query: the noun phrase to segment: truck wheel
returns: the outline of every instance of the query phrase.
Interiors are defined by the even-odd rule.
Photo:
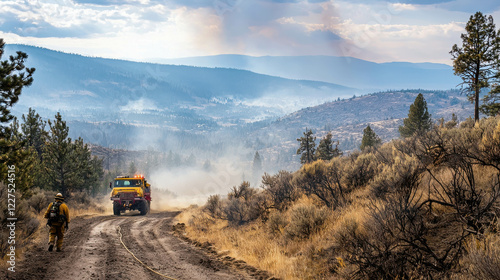
[[[147,201],[142,201],[140,208],[140,214],[142,215],[146,215],[149,211],[149,209]]]
[[[120,205],[116,204],[113,204],[113,209],[114,215],[119,216],[120,216]]]

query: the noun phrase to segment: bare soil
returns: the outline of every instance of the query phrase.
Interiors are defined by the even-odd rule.
[[[24,258],[16,264],[16,272],[7,272],[4,279],[156,279],[166,279],[152,272],[132,257],[120,243],[118,227],[123,235],[122,240],[138,259],[157,272],[168,276],[174,279],[269,279],[269,275],[232,258],[225,256],[219,255],[211,248],[210,244],[198,244],[182,237],[183,225],[173,225],[173,221],[178,212],[167,212],[151,213],[145,216],[141,216],[136,211],[117,216],[97,216],[77,217],[72,220],[69,231],[66,233],[62,252],[47,252],[48,229],[46,238],[42,238],[29,250],[25,254]]]

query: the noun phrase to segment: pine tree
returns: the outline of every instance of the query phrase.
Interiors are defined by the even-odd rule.
[[[35,70],[34,68],[26,68],[24,63],[28,56],[25,53],[18,51],[16,56],[10,56],[8,60],[0,61],[0,138],[6,138],[9,133],[9,128],[5,124],[10,122],[14,118],[11,114],[10,109],[18,100],[23,88],[31,85],[33,81],[32,76]],[[0,59],[3,54],[5,44],[2,38],[0,41]]]
[[[483,100],[483,104],[480,107],[481,112],[488,116],[495,116],[500,115],[500,85],[496,85],[490,92],[484,96]],[[499,71],[497,78],[500,78],[500,73]]]
[[[20,126],[18,120],[14,117],[8,129],[9,134],[7,138],[4,139],[6,143],[12,143],[12,149],[8,154],[0,155],[0,159],[5,156],[5,165],[2,164],[0,169],[4,169],[7,170],[8,166],[15,166],[16,174],[15,180],[16,192],[19,192],[23,198],[29,197],[32,195],[31,188],[33,186],[33,182],[35,178],[35,172],[38,166],[37,156],[33,150],[29,150],[23,147],[24,140],[22,140],[23,136],[20,132]],[[0,174],[0,181],[9,182],[13,183],[9,180],[7,180],[7,172]]]
[[[430,114],[428,113],[427,104],[422,94],[419,93],[414,102],[410,107],[408,117],[403,120],[404,125],[399,127],[399,132],[402,137],[408,137],[430,130],[432,127],[432,122]]]
[[[18,100],[23,88],[31,85],[33,81],[32,76],[35,70],[34,68],[26,68],[24,64],[28,56],[25,53],[17,51],[16,56],[10,56],[8,60],[0,61],[0,181],[6,182],[8,171],[8,166],[16,166],[17,170],[24,164],[29,154],[22,150],[23,143],[16,141],[8,140],[13,137],[8,123],[14,118],[11,114],[10,109]],[[0,40],[0,60],[4,52],[4,48],[5,44],[2,38]],[[22,186],[18,181],[17,186],[24,189],[29,186]]]
[[[452,113],[452,119],[444,124],[444,127],[448,129],[450,129],[456,127],[458,124],[458,118],[455,113]]]
[[[307,128],[306,127],[306,132],[303,133],[303,137],[297,139],[298,142],[300,142],[300,146],[298,150],[297,149],[297,154],[301,154],[301,159],[300,159],[302,164],[309,163],[313,161],[314,161],[315,147],[315,143],[316,137],[311,136],[313,135],[312,130],[307,130]]]
[[[23,115],[22,114],[23,124],[21,124],[21,129],[25,143],[26,147],[31,147],[35,150],[41,160],[43,148],[47,139],[48,135],[47,131],[45,131],[46,122],[42,120],[39,114],[35,112],[36,111],[31,108],[30,107],[27,116]]]
[[[460,76],[463,82],[460,84],[462,91],[467,95],[469,99],[475,106],[474,121],[479,122],[479,96],[482,89],[489,87],[491,82],[498,78],[498,68],[500,49],[500,35],[496,31],[492,16],[485,16],[480,11],[469,18],[465,28],[467,33],[461,35],[462,43],[462,47],[459,47],[455,44],[450,52],[453,58],[454,75]]]
[[[46,177],[47,185],[53,190],[61,192],[66,198],[78,182],[77,173],[75,170],[77,164],[71,141],[71,138],[68,138],[69,129],[59,112],[57,113],[54,121],[48,121],[50,133],[42,155]]]
[[[85,144],[82,138],[77,138],[72,145],[74,155],[73,156],[75,160],[75,184],[74,189],[80,191],[92,191],[93,194],[96,194],[99,187],[98,183],[102,179],[104,172],[102,166],[102,159],[92,156],[91,152],[87,144]]]
[[[257,182],[260,177],[261,176],[263,167],[262,166],[262,159],[260,155],[257,150],[254,156],[252,167],[252,178],[253,182]]]
[[[326,160],[330,160],[335,157],[340,156],[342,153],[338,147],[339,146],[339,142],[336,143],[335,148],[333,148],[334,142],[332,139],[332,135],[330,131],[328,133],[324,138],[320,140],[320,142],[316,151],[316,157],[317,159]]]
[[[29,160],[33,162],[33,168],[31,171],[31,175],[33,178],[32,183],[32,187],[44,188],[44,171],[42,155],[48,137],[48,133],[45,129],[46,123],[32,108],[29,108],[29,112],[26,117],[23,113],[22,118],[23,122],[21,125],[22,136],[24,147],[29,154]]]
[[[381,140],[379,136],[371,129],[370,125],[366,125],[368,126],[363,130],[363,134],[362,141],[360,147],[361,151],[369,147],[376,147],[380,145],[382,141]]]

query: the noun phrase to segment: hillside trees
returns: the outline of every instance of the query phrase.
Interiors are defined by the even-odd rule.
[[[495,28],[492,15],[486,16],[479,12],[471,16],[465,27],[466,33],[461,35],[462,45],[460,48],[455,44],[450,52],[452,56],[455,75],[460,76],[463,82],[460,85],[463,91],[468,97],[475,107],[474,118],[475,122],[479,122],[479,97],[482,89],[490,86],[493,81],[498,80],[498,68],[500,49],[500,37]],[[488,114],[492,113],[497,114],[497,106],[491,104],[492,101],[498,101],[496,90],[487,97],[485,106],[481,108]]]
[[[342,153],[338,147],[339,146],[339,142],[335,143],[335,148],[333,148],[334,142],[332,139],[332,134],[333,133],[329,132],[328,133],[325,137],[321,139],[315,154],[316,159],[326,160],[330,160],[334,157],[340,156]]]
[[[47,131],[45,130],[46,122],[42,120],[41,116],[33,109],[29,107],[29,111],[26,117],[23,113],[22,118],[23,122],[21,125],[21,131],[24,138],[26,147],[32,147],[36,152],[40,159],[41,159],[43,148],[48,137]]]
[[[303,133],[303,137],[298,138],[297,141],[300,142],[300,146],[297,151],[298,156],[300,153],[301,157],[300,160],[302,164],[309,163],[313,161],[314,161],[315,148],[316,144],[315,142],[316,138],[313,134],[312,130],[308,129],[305,130],[307,131]]]
[[[59,112],[57,113],[54,121],[48,121],[50,131],[47,143],[44,147],[42,155],[46,185],[51,189],[60,192],[65,196],[69,196],[72,191],[87,191],[91,190],[95,192],[98,187],[98,182],[103,175],[102,164],[102,160],[92,157],[88,148],[81,138],[73,141],[68,136],[69,129]]]
[[[371,129],[370,125],[366,125],[368,126],[363,130],[363,135],[361,144],[360,149],[363,150],[366,148],[371,147],[375,147],[379,146],[382,142],[379,136]]]
[[[428,112],[427,103],[424,98],[420,92],[416,98],[414,102],[409,108],[408,118],[403,119],[404,125],[399,127],[399,132],[402,137],[409,137],[415,134],[421,134],[426,131],[430,130],[432,127],[431,115]]]
[[[253,182],[257,182],[262,173],[263,168],[262,163],[262,159],[260,155],[257,150],[254,156],[252,166],[252,180]]]
[[[69,193],[71,189],[75,186],[78,179],[75,169],[77,160],[72,150],[71,138],[68,138],[69,129],[58,112],[54,122],[48,121],[50,133],[47,144],[44,148],[43,156],[44,166],[47,178],[47,183],[50,188],[54,190],[58,190],[66,197]]]

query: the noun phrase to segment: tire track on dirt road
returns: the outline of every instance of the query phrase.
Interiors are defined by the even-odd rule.
[[[43,232],[44,236],[25,254],[25,259],[19,262],[15,273],[7,273],[5,279],[148,279],[165,279],[150,271],[132,257],[124,248],[120,242],[117,228],[121,227],[122,239],[130,251],[144,263],[156,271],[179,280],[186,279],[256,279],[244,271],[240,271],[226,265],[197,248],[173,235],[171,230],[173,221],[178,212],[169,212],[151,213],[145,216],[137,215],[133,212],[120,216],[91,216],[74,218],[70,224],[70,230],[65,236],[63,252],[47,252],[47,231]]]

